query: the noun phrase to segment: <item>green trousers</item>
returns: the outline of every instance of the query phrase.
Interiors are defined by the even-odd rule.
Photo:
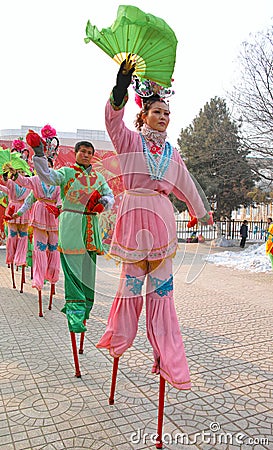
[[[65,254],[61,253],[61,263],[64,276],[65,300],[65,305],[62,311],[67,316],[69,331],[80,333],[86,331],[86,328],[83,322],[88,319],[94,302],[95,279],[96,273],[96,262],[97,254],[94,252],[85,252],[87,253],[78,255],[72,254]]]

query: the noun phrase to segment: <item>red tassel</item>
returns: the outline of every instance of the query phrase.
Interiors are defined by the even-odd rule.
[[[191,215],[190,214],[190,219],[187,225],[187,228],[191,228],[195,226],[198,222],[197,218]]]

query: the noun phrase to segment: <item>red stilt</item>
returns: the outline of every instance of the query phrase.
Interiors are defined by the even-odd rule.
[[[13,288],[16,289],[15,279],[14,270],[14,265],[12,262],[10,265],[12,278]]]
[[[76,337],[74,332],[70,332],[72,346],[74,362],[75,366],[75,377],[80,378],[81,378],[81,374],[79,364],[78,356],[77,352],[77,348]]]
[[[159,395],[158,410],[158,418],[157,435],[156,448],[161,450],[163,445],[162,440],[163,418],[164,414],[164,406],[165,386],[165,379],[160,375]]]
[[[83,354],[84,340],[85,332],[82,332],[80,338],[80,343],[79,354]],[[86,320],[83,321],[84,327],[86,324]]]
[[[111,389],[109,399],[109,405],[113,405],[114,403],[114,399],[116,383],[117,374],[118,368],[119,358],[117,357],[115,358],[114,358],[112,374],[112,378]]]
[[[39,310],[39,317],[43,317],[42,302],[42,294],[41,290],[38,290],[38,294]]]
[[[50,296],[48,308],[50,311],[52,308],[52,304],[53,296],[55,293],[55,284],[51,284]]]
[[[21,277],[21,286],[20,293],[23,293],[23,285],[25,282],[25,267],[23,264],[22,268]]]

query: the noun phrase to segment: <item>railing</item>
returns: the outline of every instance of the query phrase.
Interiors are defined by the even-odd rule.
[[[216,233],[218,233],[223,236],[227,239],[240,239],[240,228],[242,224],[242,220],[219,221],[213,227],[203,226],[199,223],[194,227],[189,229],[187,226],[188,221],[176,219],[176,224],[178,240],[182,242],[190,238],[193,233],[196,233],[196,237],[201,234],[206,240],[211,240],[215,239],[220,236]],[[248,221],[248,240],[258,241],[265,240],[266,232],[268,225],[266,221]],[[216,231],[218,227],[219,231]]]

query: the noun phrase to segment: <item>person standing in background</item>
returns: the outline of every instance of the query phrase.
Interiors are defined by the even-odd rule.
[[[240,247],[243,248],[245,247],[246,240],[248,236],[248,221],[246,220],[244,220],[240,228],[240,237],[241,235]]]

